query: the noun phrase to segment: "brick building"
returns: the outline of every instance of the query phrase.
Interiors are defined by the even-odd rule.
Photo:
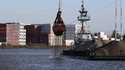
[[[25,26],[26,32],[26,41],[27,45],[36,44],[47,44],[47,46],[49,41],[47,40],[49,40],[48,36],[50,32],[50,24],[33,24],[31,25],[27,25]]]

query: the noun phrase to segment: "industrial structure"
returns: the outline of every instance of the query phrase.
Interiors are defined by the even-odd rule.
[[[115,24],[114,28],[114,32],[113,30],[114,36],[112,36],[116,39],[114,40],[118,39],[122,39],[120,40],[124,39],[122,38],[123,34],[123,25],[124,27],[122,20],[123,22],[123,8],[122,4],[123,6],[122,2],[124,1],[120,0],[115,0],[115,5],[114,9],[115,13],[114,11],[115,15],[114,13],[115,17],[114,19],[115,21],[114,26]],[[119,38],[119,36],[120,36],[120,37]]]

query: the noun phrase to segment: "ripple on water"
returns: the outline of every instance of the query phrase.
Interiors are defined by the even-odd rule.
[[[6,49],[4,50],[0,50],[0,70],[125,70],[125,61],[94,61],[90,60],[92,61],[82,59],[66,57],[67,56],[62,56],[59,58],[53,58],[55,57],[51,55],[47,55],[51,53],[50,48],[49,50],[45,49],[38,49],[40,50],[33,49],[29,50],[31,49],[25,49],[17,50],[19,49],[14,49],[8,50],[10,49]],[[15,55],[7,54],[7,53],[11,53],[12,51],[14,54]],[[40,53],[44,54],[45,52],[45,55],[37,55],[37,53],[41,54]],[[3,55],[3,52],[6,52],[6,54],[7,55]],[[23,54],[20,52],[24,52],[28,54]],[[16,54],[17,52],[21,54],[21,55]],[[30,52],[32,53],[36,53],[34,54],[30,54]]]

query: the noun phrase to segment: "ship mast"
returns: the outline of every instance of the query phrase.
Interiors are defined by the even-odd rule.
[[[80,16],[78,16],[78,20],[82,25],[80,32],[81,33],[85,33],[86,31],[85,26],[86,28],[85,23],[86,22],[90,20],[90,17],[88,15],[88,11],[85,10],[84,1],[85,0],[82,0],[81,9],[80,11],[79,9]]]

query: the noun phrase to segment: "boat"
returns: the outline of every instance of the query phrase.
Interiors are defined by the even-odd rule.
[[[125,39],[121,39],[120,37],[118,40],[116,36],[115,36],[114,40],[107,40],[107,42],[105,43],[103,42],[105,41],[100,38],[98,38],[100,37],[96,38],[93,36],[95,35],[90,32],[86,31],[85,26],[85,24],[83,24],[90,20],[90,16],[89,18],[87,14],[88,11],[85,11],[84,5],[84,1],[82,1],[81,10],[79,11],[80,13],[80,17],[79,15],[78,20],[82,25],[80,32],[76,34],[75,40],[74,40],[75,42],[71,49],[65,50],[63,50],[63,55],[72,56],[76,56],[74,57],[78,56],[86,58],[85,59],[87,58],[89,60],[121,60],[125,59]],[[103,45],[99,46],[97,41],[101,41],[99,42],[102,43],[102,44]],[[114,34],[116,35],[116,33]]]
[[[86,56],[93,55],[94,57],[94,53],[89,53],[91,52],[95,49],[93,48],[96,48],[96,45],[94,37],[92,33],[87,30],[86,26],[86,22],[89,21],[90,21],[90,17],[88,15],[88,11],[85,10],[84,1],[85,0],[82,0],[81,10],[79,11],[80,15],[79,17],[78,15],[78,21],[80,22],[81,26],[80,32],[79,30],[78,33],[76,33],[74,41],[75,42],[72,49],[68,50],[64,50],[63,53],[65,55],[80,56]]]

